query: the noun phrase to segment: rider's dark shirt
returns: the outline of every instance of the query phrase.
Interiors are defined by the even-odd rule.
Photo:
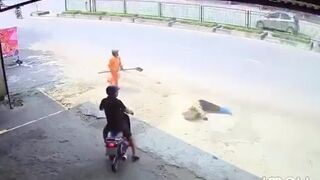
[[[106,116],[107,122],[107,126],[111,129],[109,130],[118,131],[122,131],[125,123],[124,120],[124,113],[126,109],[125,105],[122,102],[122,101],[116,98],[112,97],[107,97],[102,100],[100,104],[100,110],[104,110]]]

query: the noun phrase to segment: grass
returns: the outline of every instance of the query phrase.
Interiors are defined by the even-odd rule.
[[[299,34],[292,34],[284,32],[276,31],[275,31],[271,33],[272,36],[278,38],[287,40],[300,42],[302,43],[309,44],[311,41],[311,37],[303,34],[297,33]]]
[[[122,13],[121,13],[110,12],[106,13],[106,15],[111,16],[125,17],[134,17],[134,15]]]
[[[106,12],[80,12],[80,14],[85,15],[96,15],[101,16],[106,15]]]
[[[69,10],[61,13],[64,14],[78,14],[82,12],[78,10]]]

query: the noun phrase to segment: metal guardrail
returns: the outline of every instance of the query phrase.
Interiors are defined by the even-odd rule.
[[[258,21],[264,17],[266,13],[256,11],[212,6],[207,5],[191,4],[175,3],[151,1],[125,0],[65,0],[66,10],[76,10],[92,12],[99,12],[118,13],[149,16],[166,17],[180,19],[191,20],[203,22],[213,22],[221,24],[226,24],[245,27],[248,28],[255,28]],[[320,36],[320,25],[318,24],[302,21],[300,21],[300,32],[313,37]]]

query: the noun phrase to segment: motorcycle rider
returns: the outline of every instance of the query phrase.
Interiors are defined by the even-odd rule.
[[[106,88],[106,92],[108,96],[101,101],[99,108],[100,110],[104,110],[106,117],[107,121],[107,125],[105,127],[103,131],[103,137],[105,142],[108,132],[112,131],[119,132],[123,132],[124,137],[127,138],[127,139],[132,150],[132,160],[135,161],[139,160],[139,158],[136,154],[135,144],[132,137],[130,126],[130,120],[128,115],[126,114],[132,114],[133,116],[133,112],[127,108],[126,107],[122,102],[122,101],[117,98],[119,88],[116,86],[109,86]]]
[[[17,19],[22,19],[23,18],[22,15],[21,7],[17,7],[15,10],[15,12]]]
[[[1,1],[3,0],[0,0],[0,9],[5,6],[3,2]]]

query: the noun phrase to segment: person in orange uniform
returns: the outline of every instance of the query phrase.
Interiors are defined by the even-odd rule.
[[[121,60],[119,56],[118,50],[112,50],[112,56],[109,61],[108,67],[110,71],[111,76],[108,80],[109,84],[114,86],[118,86],[118,82],[120,77],[120,75],[119,71],[123,69],[123,67],[121,63]]]

